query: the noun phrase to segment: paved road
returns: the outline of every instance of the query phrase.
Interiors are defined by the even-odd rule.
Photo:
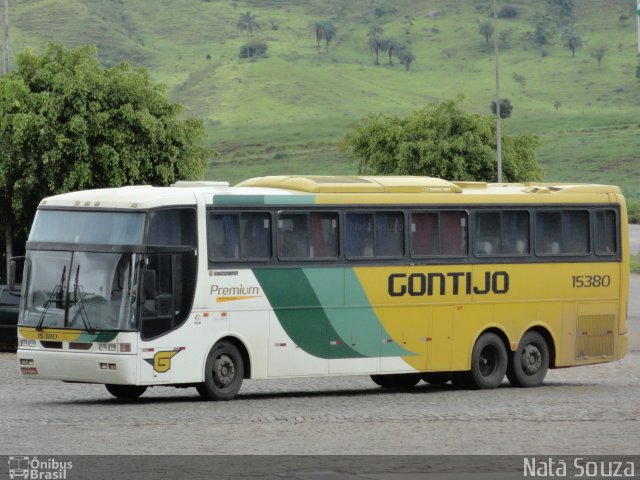
[[[634,254],[640,254],[640,225],[629,225],[629,234],[630,252]]]
[[[238,454],[494,454],[640,454],[640,276],[633,276],[630,306],[631,352],[623,361],[586,367],[551,371],[544,386],[537,389],[515,389],[507,385],[492,391],[465,391],[421,385],[409,392],[389,392],[376,387],[367,376],[287,380],[247,381],[237,399],[230,402],[209,403],[200,400],[194,389],[155,388],[148,391],[138,403],[121,403],[111,399],[102,386],[24,380],[17,375],[14,354],[0,353],[0,432],[5,440],[0,443],[0,454]]]

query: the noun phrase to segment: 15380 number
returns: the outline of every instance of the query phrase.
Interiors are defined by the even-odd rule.
[[[611,279],[610,275],[581,275],[577,276],[572,276],[572,288],[604,288],[609,287],[611,283]]]

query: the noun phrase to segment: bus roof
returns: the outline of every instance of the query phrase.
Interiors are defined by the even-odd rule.
[[[249,179],[231,188],[227,182],[178,182],[170,187],[136,186],[78,191],[45,198],[39,205],[66,207],[147,209],[170,205],[194,205],[200,196],[208,204],[222,205],[311,204],[347,204],[476,203],[608,203],[614,201],[613,197],[621,193],[619,187],[595,184],[451,182],[437,178],[413,176],[268,176]]]

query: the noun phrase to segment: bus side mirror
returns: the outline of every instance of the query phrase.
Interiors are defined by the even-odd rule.
[[[143,279],[144,285],[144,300],[154,300],[156,297],[156,270],[145,270]]]
[[[21,256],[19,257],[14,257],[10,258],[9,271],[9,276],[8,283],[10,291],[14,293],[18,293],[21,291],[23,272],[25,257]]]

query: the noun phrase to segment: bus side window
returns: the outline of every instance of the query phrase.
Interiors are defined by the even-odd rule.
[[[612,210],[597,210],[595,213],[595,226],[594,230],[595,234],[595,251],[596,255],[613,255],[617,253],[616,224],[616,213]]]
[[[215,214],[211,213],[207,223],[208,254],[210,260],[231,259],[235,259],[239,258],[239,237],[238,232],[239,228],[238,221],[239,214]]]
[[[415,256],[434,256],[440,254],[439,241],[439,225],[437,213],[418,212],[411,215],[411,253]]]
[[[536,253],[547,254],[576,255],[584,255],[588,254],[590,249],[589,238],[589,212],[585,210],[565,210],[554,212],[538,212],[536,215]]]
[[[242,232],[240,244],[240,256],[244,259],[267,259],[271,257],[271,238],[270,215],[264,211],[257,213],[242,213],[240,219],[240,231]]]
[[[525,211],[502,211],[501,231],[502,239],[502,254],[521,255],[529,254],[529,214]]]
[[[453,211],[449,212],[440,212],[440,236],[441,254],[449,256],[463,256],[467,255],[468,248],[467,243],[467,214],[463,211]]]
[[[537,254],[559,254],[561,251],[562,237],[562,223],[561,212],[537,212],[536,217],[535,240],[535,249]]]
[[[563,228],[564,238],[563,253],[574,254],[587,254],[589,251],[589,215],[587,211],[579,211],[567,211],[563,212]]]
[[[373,256],[373,245],[374,241],[373,237],[374,233],[373,228],[373,213],[347,213],[346,218],[346,253],[347,257],[355,258],[360,257],[369,257]]]
[[[285,259],[302,258],[308,257],[309,246],[308,233],[308,215],[305,213],[281,213],[278,217],[278,256]]]
[[[333,258],[337,257],[338,251],[338,227],[338,218],[336,213],[332,212],[315,212],[310,214],[309,222],[310,224],[310,258]]]
[[[493,255],[501,253],[500,230],[500,212],[477,212],[476,219],[474,241],[474,253],[481,255]]]
[[[403,214],[400,212],[379,212],[375,214],[375,223],[376,227],[375,236],[375,251],[374,253],[376,257],[400,257],[404,255],[404,227]]]

